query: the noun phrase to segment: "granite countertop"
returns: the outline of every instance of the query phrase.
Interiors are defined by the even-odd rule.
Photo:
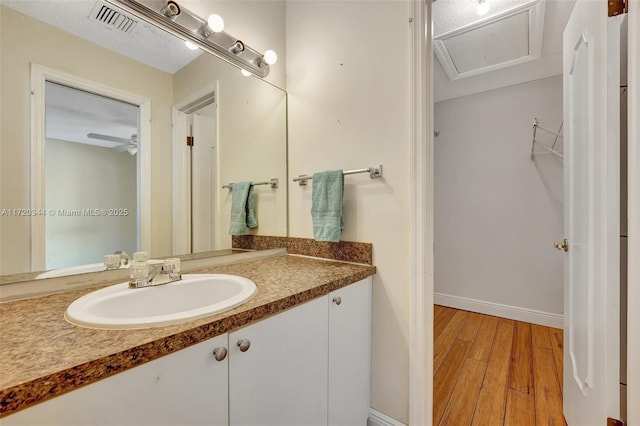
[[[221,273],[239,275],[253,280],[258,288],[255,296],[245,304],[223,313],[177,325],[137,330],[100,330],[77,327],[66,322],[63,316],[67,306],[77,298],[96,289],[85,289],[0,304],[0,417],[146,362],[259,320],[373,275],[377,271],[374,266],[323,260],[289,255],[280,256],[199,270],[198,273]]]

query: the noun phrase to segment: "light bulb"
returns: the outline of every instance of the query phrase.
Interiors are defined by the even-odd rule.
[[[208,17],[207,24],[210,29],[214,32],[219,32],[223,31],[224,27],[224,22],[221,16],[220,16],[216,14],[213,14]]]
[[[271,50],[266,50],[263,56],[264,60],[267,64],[272,65],[276,63],[277,61],[277,55],[275,51]]]
[[[478,3],[477,9],[477,13],[479,16],[483,16],[487,14],[490,8],[490,4],[488,0],[479,0]]]
[[[242,69],[241,70],[241,74],[246,77],[248,77],[252,75],[252,73],[246,70]]]
[[[195,44],[189,41],[185,41],[185,44],[188,49],[193,50],[197,50],[199,47]]]

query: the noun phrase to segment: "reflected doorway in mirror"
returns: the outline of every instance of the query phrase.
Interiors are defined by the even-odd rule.
[[[144,212],[149,210],[149,120],[151,103],[148,99],[52,69],[33,64],[31,68],[32,89],[32,181],[32,205],[44,210],[48,214],[31,218],[32,270],[52,269],[99,261],[105,253],[105,247],[113,247],[108,252],[119,250],[135,251],[144,247],[150,236],[145,230]],[[61,108],[55,99],[75,98],[77,102],[74,108]],[[110,142],[107,138],[86,137],[90,133],[111,136]],[[131,155],[129,148],[135,144],[136,155]],[[87,131],[87,123],[94,131]],[[92,115],[92,109],[100,116]]]

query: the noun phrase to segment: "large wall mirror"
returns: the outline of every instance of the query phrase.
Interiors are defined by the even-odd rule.
[[[246,181],[270,183],[252,186],[258,227],[245,231],[252,234],[287,236],[287,191],[286,92],[262,79],[242,75],[239,69],[205,52],[188,48],[183,41],[100,0],[90,1],[49,0],[45,1],[3,0],[0,4],[1,75],[0,204],[0,282],[35,278],[43,271],[58,270],[81,273],[102,268],[102,256],[119,251],[148,251],[152,258],[206,252],[228,253],[232,247],[229,231],[232,194],[227,184]],[[115,25],[114,14],[122,14]]]

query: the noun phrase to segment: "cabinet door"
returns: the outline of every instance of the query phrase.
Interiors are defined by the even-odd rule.
[[[366,425],[370,406],[371,303],[371,277],[330,293],[329,294],[329,399],[328,424],[332,426],[347,425]]]
[[[217,362],[212,353],[215,347],[227,347],[227,333],[118,374],[40,404],[2,419],[2,426],[19,425],[111,425],[115,426],[132,425],[228,425],[228,356]]]
[[[230,425],[293,426],[327,425],[327,356],[328,322],[327,295],[229,334],[230,358],[229,363]],[[237,344],[240,340],[250,345],[244,353]]]

